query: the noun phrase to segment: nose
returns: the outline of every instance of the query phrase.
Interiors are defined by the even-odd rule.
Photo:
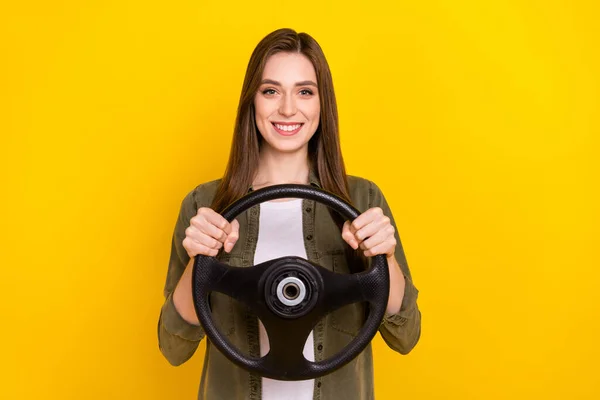
[[[286,96],[282,96],[282,99],[280,103],[279,111],[282,116],[286,116],[287,117],[295,115],[297,111],[296,108],[295,100],[294,100],[293,96],[285,95]]]

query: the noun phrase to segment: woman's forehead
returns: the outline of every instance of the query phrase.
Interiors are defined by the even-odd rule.
[[[262,76],[263,80],[267,79],[279,82],[283,85],[290,84],[294,85],[297,81],[306,81],[311,80],[316,82],[316,73],[314,67],[309,59],[301,53],[278,53],[268,58]]]

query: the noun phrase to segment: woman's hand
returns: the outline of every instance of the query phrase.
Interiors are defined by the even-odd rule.
[[[198,326],[200,325],[194,306],[192,292],[192,271],[194,263],[194,257],[199,254],[214,257],[223,246],[226,252],[230,252],[239,237],[239,224],[236,219],[230,223],[224,218],[213,210],[209,208],[200,208],[195,216],[190,219],[190,225],[185,231],[186,236],[182,243],[190,258],[189,262],[182,275],[177,285],[173,294],[173,300],[175,308],[182,318],[190,324]]]
[[[198,254],[215,257],[219,250],[223,246],[225,251],[229,253],[239,238],[239,224],[236,219],[230,223],[223,217],[210,208],[203,207],[199,209],[197,213],[190,221],[190,225],[185,231],[186,236],[182,243],[191,259]]]
[[[397,242],[394,235],[395,230],[389,217],[385,216],[381,208],[377,207],[368,210],[362,214],[353,221],[346,221],[342,230],[342,238],[355,250],[359,247],[363,250],[366,257],[371,257],[376,255],[385,254],[387,258],[390,278],[390,289],[386,311],[386,315],[392,315],[400,312],[405,289],[405,283],[404,276],[395,257],[395,251]]]
[[[352,222],[346,221],[342,230],[342,238],[355,250],[359,247],[363,250],[366,257],[370,257],[381,254],[385,254],[388,258],[394,256],[395,248],[397,243],[394,235],[395,229],[391,223],[390,218],[384,215],[381,208],[376,207],[368,210],[363,213]]]

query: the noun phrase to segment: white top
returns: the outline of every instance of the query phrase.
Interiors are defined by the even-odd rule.
[[[296,256],[307,259],[307,255],[305,250],[302,226],[302,199],[292,199],[294,200],[263,202],[260,206],[259,231],[254,260],[255,265],[272,259],[287,256]],[[275,380],[262,377],[262,400],[313,400],[314,379],[299,381],[285,381]],[[269,343],[266,330],[259,320],[260,346],[261,357],[267,354],[269,350]],[[314,361],[314,342],[313,333],[311,332],[304,346],[303,355],[308,361]]]

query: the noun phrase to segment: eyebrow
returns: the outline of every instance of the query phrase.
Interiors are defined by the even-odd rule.
[[[318,87],[316,83],[310,80],[304,80],[306,81],[301,81],[296,83],[295,86],[311,86]],[[265,79],[263,80],[262,80],[261,84],[270,84],[278,86],[282,86],[280,82],[273,80],[269,79]]]

